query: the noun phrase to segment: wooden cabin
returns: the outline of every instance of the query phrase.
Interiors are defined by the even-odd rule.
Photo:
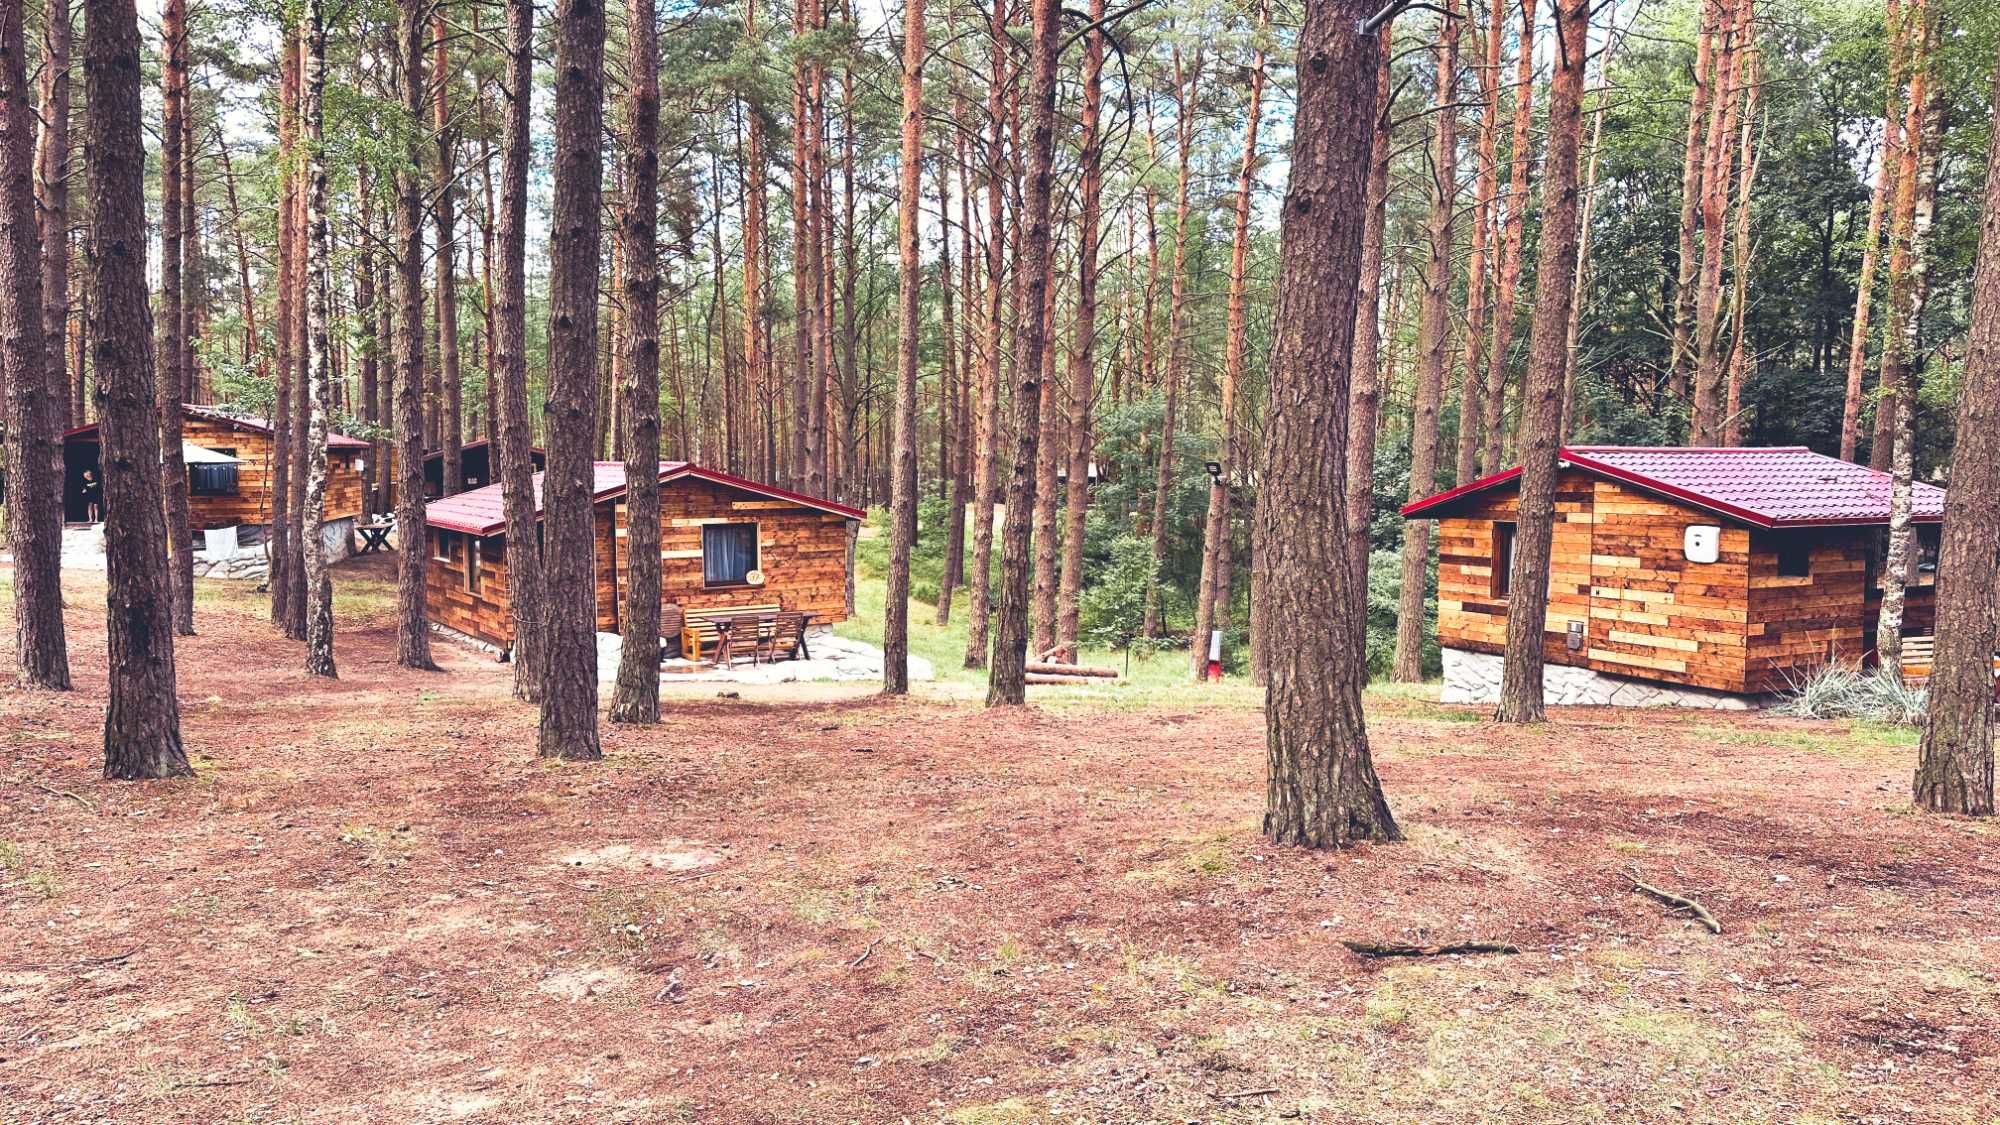
[[[763,604],[811,614],[814,627],[844,620],[851,612],[852,534],[865,513],[858,509],[681,462],[660,463],[662,603],[691,611]],[[501,486],[496,483],[427,504],[429,560],[426,583],[427,612],[431,622],[503,650],[512,648],[513,630],[507,583],[508,529]],[[620,631],[628,558],[624,462],[595,462],[593,483],[597,631]],[[539,519],[543,474],[537,472],[534,484]]]
[[[462,492],[497,483],[500,468],[498,444],[482,439],[464,443],[461,448]],[[423,468],[426,499],[435,499],[444,496],[444,454],[442,448],[430,450],[425,454]],[[530,458],[537,473],[545,467],[545,451],[539,446],[530,449]]]
[[[1546,663],[1614,677],[1741,696],[1784,690],[1797,677],[1832,660],[1872,659],[1886,549],[1891,483],[1888,475],[1797,447],[1735,449],[1596,446],[1561,450],[1544,640]],[[1505,646],[1520,471],[1516,468],[1405,506],[1404,516],[1438,523],[1438,639],[1446,654],[1447,682],[1460,697],[1473,696]],[[1904,620],[1910,634],[1929,634],[1934,623],[1935,559],[1945,490],[1918,482],[1913,499],[1918,542]]]
[[[234,462],[222,461],[189,465],[190,529],[200,531],[236,526],[244,528],[244,542],[259,542],[271,521],[273,435],[270,421],[209,406],[184,404],[182,428],[184,443],[234,458]],[[346,539],[363,506],[363,470],[370,446],[364,441],[337,433],[329,435],[326,511],[330,537]],[[91,424],[64,433],[64,520],[76,524],[89,523],[89,502],[83,473],[98,470],[101,448],[98,425]]]

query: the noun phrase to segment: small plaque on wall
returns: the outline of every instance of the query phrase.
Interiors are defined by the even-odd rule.
[[[1687,560],[1693,563],[1713,563],[1718,560],[1720,529],[1718,525],[1690,525],[1684,531],[1684,553]]]

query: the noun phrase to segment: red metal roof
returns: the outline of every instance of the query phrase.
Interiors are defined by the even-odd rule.
[[[1759,528],[1887,524],[1892,483],[1890,475],[1798,447],[1742,448],[1581,446],[1562,448],[1561,457],[1572,466]],[[1463,497],[1513,483],[1522,471],[1517,467],[1402,507],[1404,516],[1432,514]],[[1945,490],[1919,481],[1913,489],[1913,520],[1935,523],[1942,519]]]
[[[187,416],[212,420],[268,434],[272,432],[272,423],[267,419],[194,404],[182,404],[183,413]],[[364,450],[370,448],[369,442],[346,435],[330,432],[328,436],[328,448]],[[95,423],[66,430],[62,436],[64,440],[95,435],[100,427]]]
[[[425,519],[429,525],[484,537],[504,532],[507,523],[501,485],[497,483],[428,502]],[[686,462],[664,461],[660,463],[660,483],[683,478],[699,479],[854,519],[865,518],[865,512],[857,508],[708,469]],[[621,495],[627,486],[623,461],[598,461],[593,463],[593,503]],[[537,517],[542,513],[543,472],[532,477]]]

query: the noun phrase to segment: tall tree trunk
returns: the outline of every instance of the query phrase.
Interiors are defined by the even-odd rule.
[[[560,0],[556,13],[555,157],[550,275],[550,353],[547,468],[544,476],[546,612],[546,663],[540,703],[538,752],[545,757],[592,761],[601,757],[596,724],[597,698],[591,430],[597,413],[595,367],[601,227],[604,10],[596,0]]]
[[[991,81],[988,91],[988,114],[992,129],[985,163],[988,207],[986,235],[987,280],[984,319],[986,334],[979,367],[978,448],[974,486],[973,563],[969,581],[967,646],[963,664],[968,669],[987,667],[989,658],[991,568],[998,465],[1001,353],[1005,294],[1004,233],[1005,188],[1001,177],[1005,136],[1004,122],[1010,50],[1006,0],[995,0],[991,18]]]
[[[313,676],[335,677],[332,594],[324,541],[328,461],[327,448],[332,403],[330,370],[331,252],[327,205],[327,170],[323,150],[323,101],[326,67],[327,31],[319,0],[305,0],[303,18],[308,46],[302,77],[302,112],[306,141],[305,275],[307,283],[306,382],[309,416],[308,437],[301,452],[306,480],[302,525],[307,628],[306,672]]]
[[[22,4],[0,5],[0,365],[4,365],[6,444],[6,508],[9,545],[13,558],[13,599],[18,683],[25,687],[59,690],[70,689],[60,574],[63,480],[60,408],[66,399],[60,361],[51,364],[45,339],[44,266],[40,252],[34,188],[36,157],[33,136],[34,115],[28,99]]]
[[[410,669],[433,670],[424,588],[428,555],[423,466],[424,445],[423,203],[422,140],[413,134],[406,144],[405,160],[397,173],[396,251],[398,316],[396,326],[398,376],[396,394],[398,581],[398,665]],[[404,113],[412,121],[422,120],[424,91],[424,15],[421,4],[400,7],[397,46],[401,62],[398,89]]]
[[[1912,76],[1909,89],[1910,109],[1905,128],[1905,161],[1898,189],[1899,212],[1907,204],[1911,218],[1906,226],[1899,221],[1892,254],[1889,316],[1886,331],[1882,381],[1886,389],[1877,409],[1888,419],[1891,485],[1887,554],[1882,571],[1882,594],[1877,627],[1876,655],[1883,667],[1900,670],[1906,590],[1912,571],[1915,534],[1912,526],[1914,473],[1913,457],[1916,367],[1922,312],[1927,293],[1927,260],[1925,244],[1934,211],[1938,114],[1930,107],[1928,41],[1931,29],[1919,0],[1914,13]]]
[[[815,336],[817,237],[812,221],[810,152],[816,135],[811,114],[812,61],[800,54],[794,61],[792,100],[792,200],[794,301],[792,406],[791,419],[792,436],[789,479],[795,487],[805,487],[810,479],[809,466],[818,458],[810,427],[816,370],[813,354]],[[802,0],[793,5],[793,38],[798,41],[814,29],[812,8],[824,0]]]
[[[1021,303],[1020,350],[1014,408],[1014,457],[1007,488],[1002,550],[1002,589],[986,703],[990,706],[1025,704],[1031,523],[1037,485],[1033,472],[1038,450],[1044,353],[1050,345],[1046,310],[1051,279],[1051,221],[1055,107],[1061,16],[1058,0],[1031,0],[1029,129],[1020,268],[1025,292]]]
[[[1564,441],[1574,432],[1579,370],[1579,344],[1582,314],[1589,291],[1591,245],[1600,152],[1607,96],[1601,90],[1598,101],[1591,111],[1591,136],[1581,196],[1578,245],[1572,300],[1566,330],[1564,388],[1562,394],[1562,422],[1559,432]],[[1599,55],[1599,80],[1609,73],[1614,51],[1609,47]]]
[[[1056,378],[1055,307],[1058,287],[1053,274],[1054,238],[1052,233],[1051,279],[1046,291],[1043,313],[1045,340],[1040,387],[1040,433],[1035,464],[1035,504],[1031,528],[1032,552],[1030,618],[1030,652],[1040,661],[1055,647],[1055,620],[1058,578],[1057,508],[1060,465],[1068,462],[1061,408],[1061,389]],[[1052,229],[1062,221],[1052,219]]]
[[[1675,410],[1688,403],[1689,376],[1693,366],[1692,332],[1695,314],[1696,282],[1698,264],[1696,235],[1708,146],[1705,129],[1710,111],[1715,40],[1725,17],[1727,0],[1700,0],[1693,82],[1682,171],[1677,274],[1672,311],[1672,333],[1668,377],[1668,395]]]
[[[1413,501],[1430,495],[1435,488],[1438,445],[1438,414],[1450,346],[1449,300],[1452,283],[1452,244],[1457,195],[1457,144],[1455,96],[1459,31],[1455,0],[1446,0],[1446,11],[1441,14],[1436,51],[1439,77],[1434,95],[1433,147],[1430,159],[1430,215],[1427,225],[1429,249],[1419,321],[1419,369],[1411,425],[1411,462],[1407,498]],[[1412,519],[1405,524],[1401,561],[1401,588],[1393,676],[1398,682],[1419,682],[1423,675],[1424,636],[1428,627],[1426,608],[1427,568],[1432,521]]]
[[[937,600],[935,621],[940,627],[948,625],[955,588],[963,582],[965,558],[965,526],[969,500],[969,458],[967,450],[973,431],[969,418],[970,396],[965,392],[973,377],[969,365],[958,362],[960,338],[954,316],[953,283],[951,276],[950,163],[939,152],[937,181],[940,223],[939,278],[943,325],[943,376],[940,389],[940,429],[951,433],[941,446],[940,479],[949,484],[944,567]],[[971,335],[971,292],[962,293],[967,303],[966,335]],[[962,104],[955,99],[955,121],[963,121]],[[969,181],[960,177],[962,200],[969,191]],[[947,20],[947,38],[954,31]]]
[[[1886,17],[1889,34],[1887,100],[1883,118],[1883,137],[1871,197],[1866,239],[1856,290],[1856,297],[1849,346],[1839,454],[1841,460],[1856,460],[1872,299],[1884,214],[1900,162],[1898,150],[1901,143],[1905,29],[1899,0],[1888,0]]]
[[[238,266],[239,306],[244,325],[242,340],[242,358],[246,367],[259,357],[261,344],[258,338],[255,295],[252,285],[247,238],[228,146],[218,122],[214,129],[223,175]]]
[[[925,58],[925,17],[923,0],[907,0],[904,9],[904,52],[901,87],[902,103],[898,207],[899,298],[898,305],[898,361],[891,474],[891,539],[884,626],[884,692],[893,696],[909,691],[908,638],[910,559],[917,533],[917,393],[922,276],[919,249],[923,123],[922,89]],[[952,343],[947,334],[945,348],[948,354]]]
[[[746,138],[741,162],[744,188],[742,243],[744,249],[743,278],[743,369],[757,388],[751,397],[760,406],[766,398],[762,378],[765,351],[763,335],[762,248],[766,239],[764,200],[766,177],[762,114],[745,98],[739,104],[745,123]],[[758,43],[756,0],[745,0],[744,39],[753,44]],[[751,459],[766,479],[777,479],[765,452]]]
[[[1747,0],[1723,0],[1727,25],[1718,29],[1721,39],[1706,139],[1701,204],[1703,247],[1697,295],[1694,349],[1696,366],[1690,444],[1712,447],[1721,440],[1723,372],[1719,319],[1725,239],[1724,226],[1730,193],[1734,134],[1741,91],[1738,81],[1742,39],[1750,5]]]
[[[69,212],[70,130],[73,28],[70,0],[56,0],[45,5],[42,59],[39,78],[37,113],[41,122],[34,154],[35,198],[39,223],[44,342],[47,356],[45,378],[49,393],[55,395],[54,417],[65,428],[83,425],[81,397],[68,394],[70,372],[67,367],[70,293]],[[82,372],[76,371],[77,387],[81,388]]]
[[[1499,74],[1508,1],[1493,0],[1484,37],[1485,58],[1479,70],[1482,110],[1477,142],[1472,241],[1467,277],[1467,305],[1463,368],[1461,378],[1455,484],[1473,481],[1481,470],[1480,456],[1486,410],[1484,397],[1487,368],[1483,355],[1487,326],[1488,260],[1498,182],[1497,154]],[[1483,471],[1494,472],[1498,465],[1487,463]]]
[[[1257,147],[1265,72],[1262,48],[1255,53],[1249,77],[1248,109],[1234,211],[1234,225],[1228,282],[1225,358],[1220,392],[1221,474],[1211,480],[1205,525],[1203,561],[1196,602],[1196,623],[1190,642],[1191,673],[1197,682],[1202,678],[1208,654],[1210,632],[1227,630],[1229,614],[1228,566],[1233,542],[1230,481],[1239,471],[1240,450],[1236,434],[1236,402],[1244,365],[1245,339],[1247,335],[1246,292],[1250,210],[1256,185]]]
[[[1349,575],[1356,610],[1349,619],[1365,674],[1368,583],[1370,565],[1374,470],[1381,391],[1387,381],[1381,377],[1382,341],[1380,300],[1386,244],[1386,210],[1393,145],[1390,64],[1394,44],[1390,24],[1381,31],[1371,149],[1366,184],[1364,223],[1357,294],[1356,321],[1350,375],[1346,441],[1345,537]],[[1496,322],[1496,348],[1505,330]]]
[[[1892,465],[1898,411],[1891,405],[1899,398],[1910,363],[1910,353],[1898,351],[1897,344],[1909,322],[1905,319],[1917,245],[1913,234],[1918,206],[1921,154],[1927,109],[1926,102],[1930,21],[1925,0],[1911,0],[1903,14],[1908,23],[1905,29],[1907,93],[1903,103],[1903,120],[1897,152],[1888,264],[1889,303],[1869,460],[1870,468],[1887,472]]]
[[[278,138],[280,168],[277,225],[277,253],[274,340],[276,358],[274,403],[270,419],[272,437],[270,523],[267,535],[268,575],[272,621],[289,636],[294,614],[289,604],[293,588],[286,571],[293,557],[290,546],[295,530],[289,503],[293,453],[289,422],[293,392],[292,309],[296,299],[292,195],[296,189],[293,171],[296,150],[297,110],[299,78],[294,43],[298,29],[288,23],[281,38]]]
[[[355,329],[359,336],[359,377],[360,417],[372,426],[383,426],[387,421],[379,412],[381,371],[380,358],[385,341],[378,333],[377,278],[372,180],[367,170],[363,168],[358,175],[357,198],[358,211],[357,220],[362,227],[355,278]],[[364,515],[375,515],[377,499],[386,483],[386,469],[379,449],[371,445],[363,475]]]
[[[1381,33],[1362,35],[1357,26],[1375,11],[1374,0],[1316,0],[1308,5],[1299,38],[1297,109],[1284,205],[1263,481],[1254,552],[1262,596],[1277,619],[1347,621],[1363,612],[1345,566],[1347,411],[1366,209],[1353,207],[1369,178]],[[1401,838],[1372,765],[1361,702],[1365,668],[1353,629],[1300,629],[1268,649],[1270,684],[1266,699],[1267,789],[1263,831],[1277,843],[1316,848],[1337,847],[1362,840],[1393,841]]]
[[[187,95],[187,0],[165,0],[161,26],[162,50],[163,121],[161,131],[161,292],[155,355],[155,389],[163,455],[160,467],[164,496],[173,627],[178,635],[193,635],[193,577],[187,468],[182,445],[182,412],[185,384],[181,363],[183,356],[183,264],[185,249],[180,202]]]
[[[1512,565],[1502,697],[1496,718],[1506,723],[1544,722],[1543,689],[1544,647],[1553,533],[1569,308],[1573,299],[1579,213],[1578,185],[1581,141],[1581,104],[1586,68],[1591,0],[1555,0],[1558,54],[1551,84],[1548,141],[1542,188],[1542,222],[1536,269],[1536,294],[1527,373],[1523,389],[1521,437],[1522,470],[1515,556]]]
[[[531,531],[537,524],[528,399],[525,312],[525,248],[534,7],[531,0],[506,0],[505,110],[501,143],[502,166],[497,238],[498,315],[496,325],[497,377],[500,381],[500,468],[506,517],[511,530],[507,545],[509,598],[515,636],[513,694],[524,701],[538,701],[544,669],[544,584],[540,536]]]
[[[86,148],[86,190],[93,218],[89,264],[89,338],[100,401],[108,590],[107,636],[109,692],[104,729],[104,773],[107,778],[133,780],[192,775],[181,741],[160,475],[159,425],[148,353],[150,331],[145,270],[147,253],[138,24],[133,0],[85,0],[84,57],[89,144]]]
[[[1086,35],[1079,147],[1080,218],[1077,309],[1070,366],[1068,474],[1057,619],[1057,643],[1068,662],[1080,660],[1080,606],[1085,532],[1091,488],[1092,412],[1096,391],[1097,299],[1103,175],[1100,124],[1102,105],[1102,71],[1107,55],[1107,38],[1100,24],[1105,18],[1106,0],[1089,0],[1087,17],[1093,26]],[[1261,67],[1256,76],[1261,85]]]
[[[442,2],[432,3],[432,49],[434,53],[432,102],[437,184],[435,215],[437,234],[435,253],[439,378],[441,392],[439,434],[441,440],[443,493],[449,495],[463,491],[463,403],[457,320],[456,268],[457,260],[455,203],[456,137],[449,106],[450,63],[447,48],[448,31]]]
[[[306,194],[301,158],[292,168],[291,189],[285,204],[290,214],[293,243],[290,315],[285,325],[291,340],[291,406],[286,423],[291,454],[291,471],[288,483],[287,508],[290,526],[286,543],[288,555],[284,574],[287,582],[285,636],[299,641],[307,638],[307,604],[304,539],[306,468],[306,445],[310,404],[306,382],[307,336],[305,227]],[[307,47],[302,32],[292,38],[295,105],[302,98],[303,58]]]
[[[1739,170],[1733,247],[1731,313],[1733,323],[1721,443],[1731,447],[1741,445],[1743,403],[1742,395],[1752,362],[1748,337],[1748,285],[1751,262],[1752,191],[1760,161],[1760,146],[1756,142],[1756,116],[1760,91],[1759,58],[1755,45],[1753,16],[1746,14],[1743,26],[1744,101],[1740,121],[1737,161]]]
[[[1522,19],[1515,83],[1505,224],[1500,229],[1499,267],[1493,313],[1492,341],[1487,354],[1483,464],[1487,473],[1498,472],[1504,465],[1506,359],[1513,337],[1526,217],[1529,204],[1529,175],[1534,162],[1531,146],[1536,0],[1520,0]]]
[[[651,724],[659,722],[659,676],[662,585],[660,497],[657,485],[660,447],[658,208],[660,103],[655,0],[627,0],[629,113],[625,157],[624,235],[628,247],[620,277],[627,327],[625,374],[627,549],[624,574],[626,602],[621,628],[621,657],[610,713],[613,722]]]
[[[1200,53],[1184,71],[1178,46],[1173,53],[1178,161],[1176,217],[1169,313],[1169,351],[1159,445],[1155,460],[1155,477],[1150,530],[1153,567],[1144,596],[1142,634],[1148,638],[1159,635],[1161,625],[1161,572],[1164,566],[1170,494],[1172,490],[1178,406],[1186,368],[1187,230],[1190,218],[1190,181],[1195,120],[1194,97],[1202,64]]]
[[[1996,810],[1993,743],[1993,654],[1996,646],[1995,585],[2000,576],[1994,545],[2000,537],[2000,144],[1989,148],[1978,254],[1972,286],[1970,337],[1958,407],[1938,565],[1934,663],[1913,785],[1913,803],[1932,812],[1989,816]],[[2000,76],[1997,72],[1993,96],[1993,134],[2000,137]]]

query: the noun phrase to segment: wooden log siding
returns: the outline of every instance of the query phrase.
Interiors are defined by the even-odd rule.
[[[786,609],[812,612],[817,625],[847,618],[848,537],[845,518],[783,500],[769,499],[701,480],[682,478],[662,486],[662,602],[693,610],[778,603]],[[432,527],[426,582],[427,611],[433,621],[501,648],[512,645],[512,618],[508,600],[504,534],[480,538],[480,591],[475,595],[464,589],[468,535]],[[597,504],[592,528],[596,559],[596,628],[606,632],[617,632],[627,565],[625,504],[618,498]],[[759,527],[759,567],[767,579],[762,586],[707,587],[703,580],[701,527],[714,522],[756,522]]]
[[[1868,558],[1878,527],[1753,531],[1712,514],[1574,469],[1560,476],[1544,648],[1547,661],[1638,678],[1741,693],[1781,690],[1796,676],[1831,659],[1861,657],[1872,640],[1866,620]],[[1468,499],[1468,507],[1440,522],[1438,637],[1442,646],[1491,653],[1504,652],[1507,599],[1495,584],[1495,524],[1515,521],[1518,495],[1508,490]],[[1685,530],[1695,524],[1721,527],[1717,562],[1697,565],[1685,559]],[[1780,576],[1779,551],[1790,542],[1808,549],[1809,576]],[[1911,628],[1927,629],[1932,607],[1920,587]],[[1568,649],[1566,632],[1579,620],[1585,631],[1581,650]]]
[[[216,418],[190,414],[183,417],[183,437],[186,442],[201,447],[229,451],[238,458],[236,494],[230,495],[190,495],[190,530],[197,531],[239,525],[267,525],[271,519],[271,485],[272,435],[260,429],[238,426]],[[358,516],[362,510],[363,478],[357,462],[367,450],[329,450],[325,519],[334,520]],[[87,444],[97,444],[94,433]]]

